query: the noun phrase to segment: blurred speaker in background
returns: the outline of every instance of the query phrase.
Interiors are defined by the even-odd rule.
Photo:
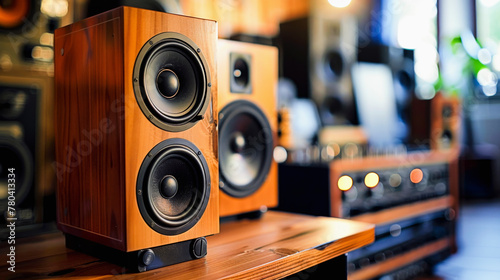
[[[412,50],[389,46],[381,43],[372,42],[358,48],[358,53],[357,58],[359,62],[377,63],[387,65],[392,76],[392,87],[390,90],[394,92],[393,100],[396,106],[397,120],[397,134],[395,139],[403,143],[407,143],[410,137],[411,109],[411,104],[415,91],[414,51]]]
[[[53,125],[53,32],[59,25],[62,18],[68,15],[68,0],[1,0],[0,5],[0,169],[0,210],[2,214],[1,224],[5,224],[7,218],[16,218],[16,231],[19,236],[33,234],[52,229],[55,221],[55,175],[51,164],[54,158]],[[7,237],[3,233],[7,228],[2,226],[0,231],[2,238]],[[8,207],[13,205],[14,209]]]
[[[298,98],[311,98],[318,107],[323,125],[341,125],[358,123],[352,91],[350,68],[356,59],[357,29],[357,21],[355,17],[346,15],[338,16],[328,13],[313,12],[306,17],[280,23],[280,33],[276,43],[280,46],[280,63],[281,71],[280,76],[290,79],[297,85]]]

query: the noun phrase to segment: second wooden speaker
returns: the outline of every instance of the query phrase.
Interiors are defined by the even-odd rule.
[[[222,217],[258,211],[265,207],[274,207],[278,204],[277,181],[277,165],[273,158],[273,151],[276,142],[277,120],[276,95],[275,91],[278,73],[278,51],[275,47],[218,39],[218,68],[219,90],[218,103],[219,111],[219,129],[220,211]]]
[[[56,30],[55,36],[56,122],[56,149],[58,185],[58,227],[65,233],[68,247],[111,258],[136,270],[142,271],[205,256],[207,247],[205,237],[219,232],[218,185],[217,125],[215,50],[217,37],[217,23],[212,21],[127,7],[121,7]]]

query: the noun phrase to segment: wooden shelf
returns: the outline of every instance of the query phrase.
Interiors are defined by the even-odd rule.
[[[376,212],[372,213],[363,214],[358,216],[351,217],[350,220],[372,223],[378,225],[388,224],[389,223],[411,218],[441,210],[449,208],[453,206],[453,197],[450,195],[441,197],[412,203],[400,206],[390,208]]]
[[[16,270],[15,274],[7,270],[8,264],[3,264],[0,268],[0,279],[14,277],[21,279],[60,277],[76,277],[80,279],[107,278],[120,274],[119,279],[145,278],[192,279],[219,279],[223,278],[254,279],[279,279],[319,264],[371,243],[374,239],[374,225],[366,223],[335,218],[317,217],[270,211],[258,220],[245,220],[223,223],[219,234],[208,237],[208,255],[204,258],[186,262],[137,274],[127,273],[120,267],[72,250],[65,248],[63,235],[59,233],[40,236],[34,238],[16,240]],[[4,241],[0,248],[0,252],[8,252]]]
[[[424,258],[450,247],[451,243],[449,238],[443,238],[407,252],[403,254],[387,260],[380,263],[368,266],[356,271],[349,273],[348,278],[349,280],[364,279],[370,279],[392,271],[395,269],[400,268],[415,262],[416,261]]]

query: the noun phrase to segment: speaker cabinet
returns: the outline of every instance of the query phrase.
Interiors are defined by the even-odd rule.
[[[358,122],[352,90],[351,71],[352,64],[356,61],[357,29],[356,19],[352,16],[333,16],[327,13],[315,12],[307,17],[280,23],[280,33],[277,40],[280,46],[280,63],[281,71],[280,76],[291,79],[297,87],[298,98],[312,98],[318,107],[322,122],[326,125],[358,124]]]
[[[456,151],[460,149],[460,145],[461,107],[461,103],[458,97],[452,96],[447,96],[439,91],[433,98],[424,100],[414,97],[411,103],[410,144],[417,147],[426,147],[435,150],[442,150],[451,149]]]
[[[442,93],[438,92],[431,102],[431,112],[430,143],[431,149],[454,149],[459,150],[461,117],[461,104],[460,99],[456,96],[446,96]]]
[[[215,59],[217,23],[213,21],[127,7],[121,7],[56,30],[55,36],[56,120],[56,149],[58,184],[58,227],[66,234],[68,247],[86,250],[89,242],[95,245],[95,252],[107,251],[111,255],[133,260],[132,268],[141,271],[204,256],[206,252],[206,236],[219,232],[217,128],[218,116]]]
[[[20,237],[42,232],[50,228],[50,223],[54,228],[55,216],[55,177],[51,164],[54,160],[53,153],[54,138],[53,131],[53,116],[51,112],[53,105],[53,78],[46,75],[35,74],[27,71],[20,73],[9,73],[13,75],[0,75],[0,193],[1,227],[0,232],[3,239],[8,237],[6,224],[14,220],[16,224],[16,236]],[[29,77],[21,77],[22,73]],[[11,211],[14,207],[17,211]]]
[[[219,39],[218,44],[218,58],[219,92],[218,100],[219,114],[219,130],[220,212],[221,216],[231,216],[260,210],[263,206],[268,207],[274,207],[278,204],[277,181],[277,165],[273,158],[273,152],[277,138],[277,121],[276,94],[275,90],[278,76],[278,52],[276,47]]]

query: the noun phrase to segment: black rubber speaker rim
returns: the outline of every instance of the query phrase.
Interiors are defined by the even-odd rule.
[[[184,139],[172,138],[163,141],[156,145],[148,154],[143,161],[138,174],[136,190],[138,207],[143,218],[148,225],[154,230],[162,234],[169,235],[178,235],[192,228],[201,218],[207,206],[210,195],[210,175],[207,163],[201,151],[192,143]],[[161,212],[151,199],[152,194],[156,192],[156,188],[151,181],[153,177],[152,175],[158,165],[165,162],[161,160],[167,160],[169,156],[180,157],[191,163],[198,173],[192,175],[197,178],[193,181],[198,181],[195,187],[201,189],[201,194],[189,205],[188,210],[177,215],[170,216]]]
[[[14,153],[18,155],[22,164],[22,170],[15,170],[15,189],[16,205],[21,204],[31,190],[34,174],[33,158],[28,148],[25,143],[13,137],[7,136],[0,136],[0,149],[5,148],[10,149]],[[6,168],[10,168],[8,165]],[[3,200],[0,204],[3,204]],[[5,204],[7,201],[5,199]]]
[[[176,132],[183,131],[195,125],[198,121],[202,119],[210,100],[211,86],[210,73],[208,64],[200,48],[190,39],[184,35],[173,32],[165,32],[152,37],[141,49],[136,59],[133,74],[133,87],[136,99],[143,113],[153,124],[162,129],[167,131]],[[157,72],[163,69],[171,69],[167,68],[155,69],[160,66],[164,67],[187,68],[194,70],[175,73],[179,76],[186,75],[195,81],[184,82],[185,79],[180,81],[181,87],[181,91],[186,87],[190,88],[194,87],[194,91],[187,90],[193,94],[192,99],[181,94],[177,94],[176,98],[162,99],[162,95],[159,91],[156,85]],[[186,64],[172,65],[161,59],[163,54],[168,55],[167,51],[172,57],[189,64],[190,68]],[[182,103],[185,108],[183,111],[175,112],[168,111],[175,107],[175,102]]]
[[[219,165],[220,187],[225,193],[233,197],[246,197],[254,193],[262,186],[268,175],[271,165],[273,159],[272,155],[274,146],[272,130],[265,114],[254,104],[248,101],[242,100],[238,100],[227,105],[219,112]],[[226,171],[223,152],[225,148],[222,146],[226,141],[222,138],[230,135],[228,124],[243,115],[246,115],[252,118],[262,129],[264,139],[261,143],[264,147],[262,160],[256,177],[246,184],[240,185],[234,183]]]

